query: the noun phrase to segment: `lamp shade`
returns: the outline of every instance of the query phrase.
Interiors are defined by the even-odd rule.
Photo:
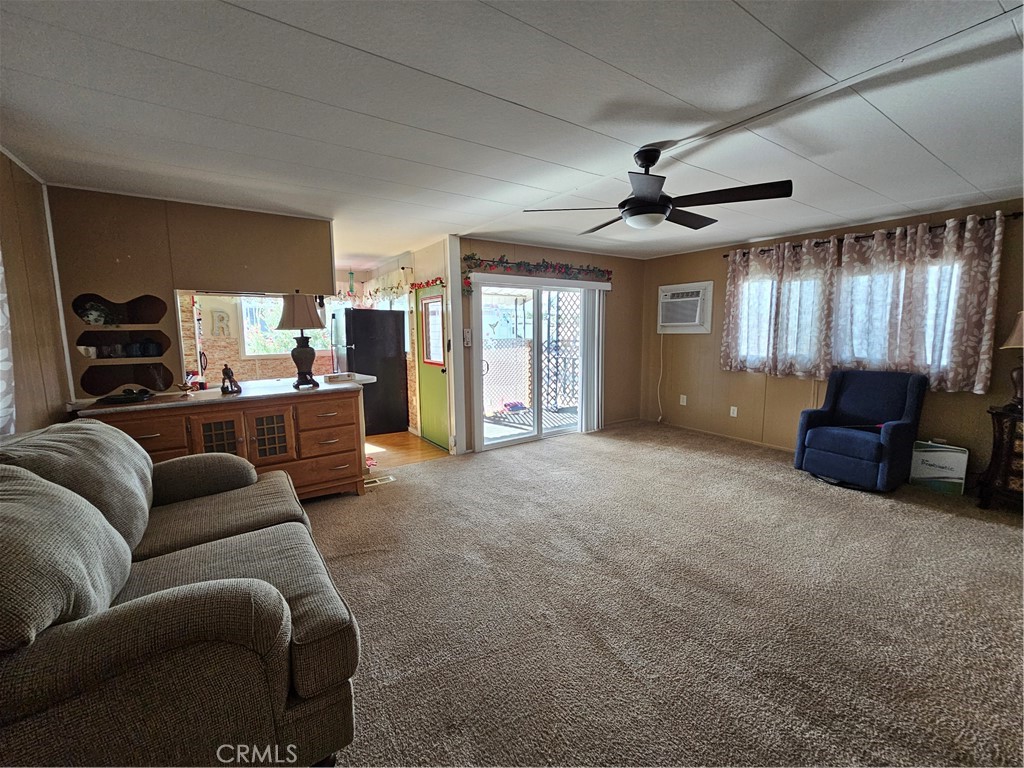
[[[310,295],[291,294],[283,296],[283,309],[281,319],[276,330],[293,330],[320,329],[324,328],[324,324],[317,311],[315,298]]]
[[[1024,348],[1024,327],[1022,327],[1022,316],[1024,316],[1024,310],[1018,313],[1015,325],[1009,336],[1000,348],[1002,349],[1013,348]]]

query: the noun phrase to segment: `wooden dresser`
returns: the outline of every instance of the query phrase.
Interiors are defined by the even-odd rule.
[[[162,395],[141,403],[122,405],[91,405],[76,412],[78,417],[96,418],[121,429],[142,445],[155,462],[189,454],[225,452],[244,457],[254,464],[258,472],[282,469],[290,474],[300,499],[348,491],[364,494],[363,474],[365,465],[360,383],[324,384],[317,390],[294,391],[290,381],[242,382],[243,392],[237,395],[222,395],[219,390],[198,392],[188,396]]]

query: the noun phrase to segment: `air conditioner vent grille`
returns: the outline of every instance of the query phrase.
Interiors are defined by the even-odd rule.
[[[711,332],[713,281],[693,283],[659,287],[658,334],[706,334]]]

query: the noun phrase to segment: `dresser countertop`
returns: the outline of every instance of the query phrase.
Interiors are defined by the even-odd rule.
[[[242,393],[226,396],[217,388],[193,392],[187,395],[173,394],[161,394],[143,402],[111,405],[82,402],[70,404],[69,410],[85,416],[148,411],[206,404],[226,404],[230,402],[246,403],[262,399],[287,395],[301,397],[313,394],[326,394],[362,390],[362,385],[376,382],[376,377],[362,374],[354,374],[355,380],[337,383],[321,382],[318,389],[306,388],[299,390],[293,388],[294,379],[259,380],[242,382]]]

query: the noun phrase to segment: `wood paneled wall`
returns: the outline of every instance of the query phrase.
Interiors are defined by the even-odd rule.
[[[820,405],[825,395],[825,382],[721,370],[720,361],[727,261],[721,255],[732,249],[749,245],[740,244],[704,251],[671,256],[646,262],[643,317],[643,419],[658,419],[658,378],[663,363],[661,400],[664,422],[789,450],[794,448],[800,410]],[[970,470],[979,473],[988,463],[992,437],[988,407],[1008,402],[1012,395],[1009,373],[1019,359],[1015,350],[996,351],[991,386],[988,394],[929,392],[926,396],[920,431],[921,439],[941,438],[970,450]],[[714,280],[713,326],[711,335],[658,335],[656,331],[658,285]],[[1007,338],[1022,304],[1022,219],[1007,219],[1000,279],[996,333],[997,345]],[[996,204],[915,216],[838,230],[864,232],[925,221],[933,225],[973,213],[989,215],[998,209],[1006,213],[1021,210],[1021,199]],[[751,244],[757,246],[780,241],[828,236],[837,230],[801,234]],[[729,417],[729,406],[738,406],[738,417]],[[679,395],[687,394],[687,406],[679,405]]]
[[[68,419],[65,405],[69,398],[66,367],[47,225],[43,186],[0,151],[0,241],[11,316],[15,386],[16,430],[21,433]]]

